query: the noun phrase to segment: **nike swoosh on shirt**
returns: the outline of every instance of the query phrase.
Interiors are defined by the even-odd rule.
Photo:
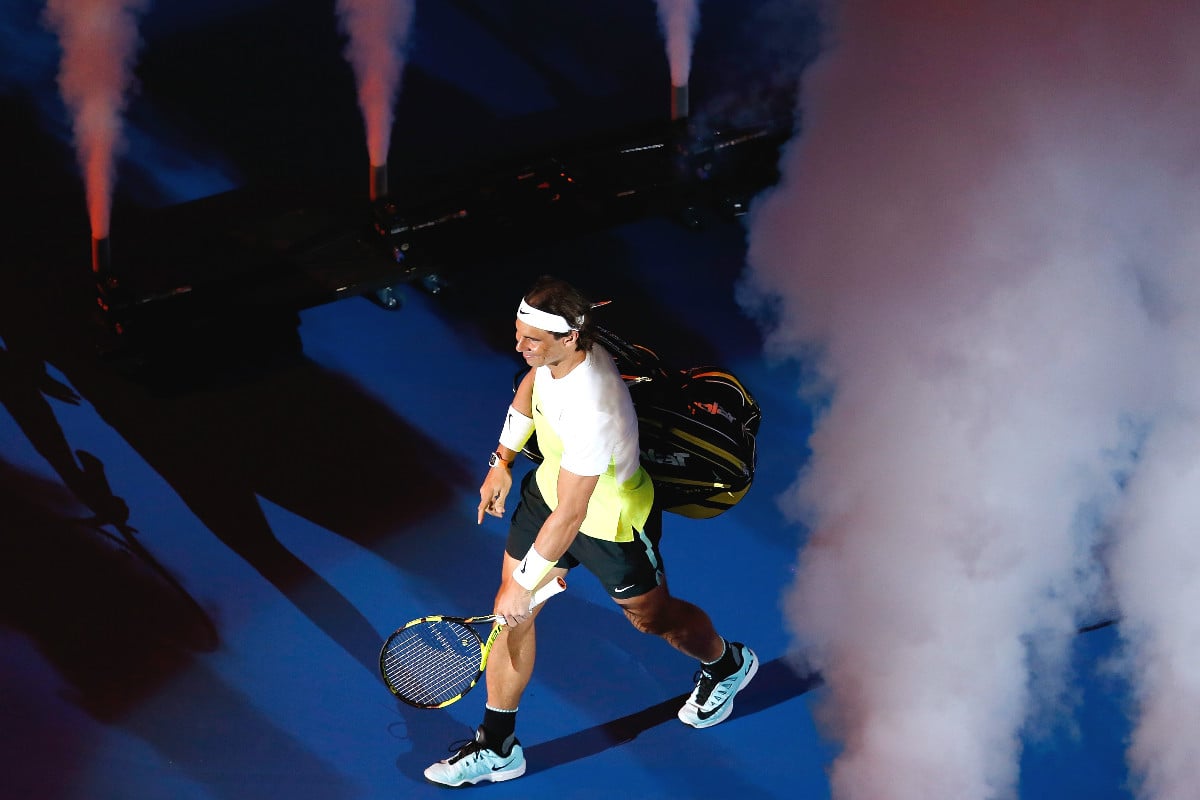
[[[631,584],[626,586],[614,588],[614,592],[619,593],[623,593],[635,587],[637,584]]]

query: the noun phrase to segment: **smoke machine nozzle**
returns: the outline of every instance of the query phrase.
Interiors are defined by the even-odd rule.
[[[370,171],[370,199],[373,201],[387,196],[388,192],[388,173],[387,164],[382,165],[372,165]]]
[[[681,86],[672,85],[671,104],[671,118],[674,120],[685,118],[689,116],[689,96],[688,87],[686,84]]]

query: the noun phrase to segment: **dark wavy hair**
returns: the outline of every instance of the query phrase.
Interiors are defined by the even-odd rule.
[[[564,317],[570,325],[578,330],[577,350],[589,352],[594,343],[594,325],[591,315],[591,302],[575,287],[563,280],[549,275],[544,275],[536,280],[524,296],[525,302],[542,311]],[[556,339],[562,339],[568,333],[553,333]]]

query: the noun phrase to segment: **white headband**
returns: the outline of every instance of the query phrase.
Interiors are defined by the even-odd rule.
[[[535,327],[549,332],[565,334],[577,329],[584,323],[581,317],[574,326],[570,325],[563,316],[546,312],[531,306],[522,298],[517,313],[518,318],[522,321]]]

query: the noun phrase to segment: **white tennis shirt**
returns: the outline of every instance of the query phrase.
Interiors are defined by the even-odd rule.
[[[653,485],[639,462],[638,423],[633,401],[611,355],[596,344],[581,363],[562,378],[555,379],[546,365],[536,369],[533,388],[533,415],[539,448],[545,458],[536,473],[539,488],[551,509],[557,507],[557,484],[559,467],[581,476],[599,476],[581,532],[596,538],[612,541],[632,541],[634,529],[643,529],[653,500]]]

